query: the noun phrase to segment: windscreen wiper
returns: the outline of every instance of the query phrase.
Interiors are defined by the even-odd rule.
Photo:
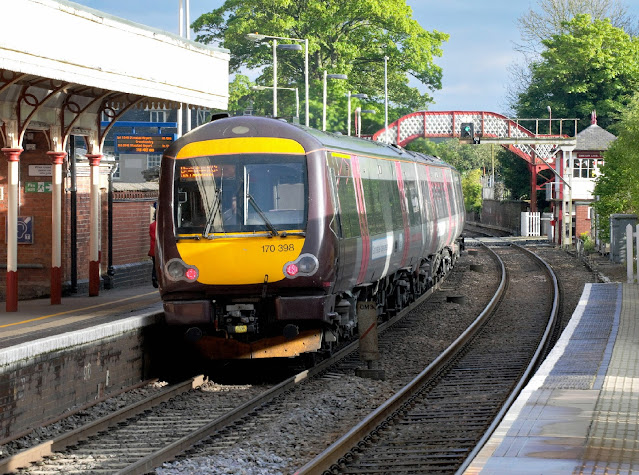
[[[247,193],[248,200],[250,204],[251,204],[262,219],[274,237],[275,236],[279,236],[279,234],[275,227],[272,224],[256,202],[250,193]]]
[[[214,205],[214,209],[208,217],[206,225],[204,231],[202,235],[204,238],[208,238],[209,232],[214,220],[217,213],[221,207],[221,189],[215,192],[215,197],[216,201]]]

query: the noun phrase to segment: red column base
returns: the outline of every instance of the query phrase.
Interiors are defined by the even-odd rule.
[[[52,267],[51,270],[51,304],[54,305],[61,304],[62,285],[61,280],[61,267]]]
[[[99,261],[90,261],[89,266],[89,296],[99,296],[100,283],[99,266]]]
[[[17,271],[7,271],[6,280],[6,312],[16,312],[18,309],[18,278]]]

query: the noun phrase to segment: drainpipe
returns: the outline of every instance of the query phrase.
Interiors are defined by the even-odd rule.
[[[71,293],[78,293],[77,261],[77,175],[76,166],[75,143],[75,136],[71,134],[69,142],[69,153],[71,180],[70,210],[71,234],[70,238],[71,274]]]

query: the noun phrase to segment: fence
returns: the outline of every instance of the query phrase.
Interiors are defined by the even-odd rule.
[[[521,228],[520,236],[540,236],[541,224],[541,218],[539,212],[521,212]]]
[[[639,268],[636,272],[634,267],[639,267],[635,265],[637,262],[637,257],[639,254],[639,225],[634,226],[635,230],[633,233],[633,225],[627,223],[626,230],[626,254],[627,276],[627,283],[635,283],[635,281],[639,280]],[[633,247],[633,236],[635,240]],[[633,249],[634,251],[634,258],[633,255]]]

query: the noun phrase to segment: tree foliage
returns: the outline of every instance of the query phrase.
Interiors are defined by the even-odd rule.
[[[601,237],[605,240],[609,239],[609,215],[617,213],[630,213],[635,214],[639,212],[639,94],[634,96],[632,100],[622,116],[619,126],[620,131],[616,139],[604,154],[604,164],[601,175],[597,177],[594,193],[598,198],[594,205],[601,224]]]
[[[639,85],[639,38],[632,38],[620,28],[614,27],[608,19],[593,21],[589,15],[578,15],[571,20],[562,24],[566,33],[553,35],[550,39],[542,40],[545,49],[541,54],[541,59],[531,65],[531,80],[527,89],[519,95],[515,109],[519,117],[544,117],[547,106],[551,106],[554,117],[581,118],[580,129],[588,125],[587,119],[592,111],[596,109],[602,127],[608,127],[616,120],[629,101],[632,94]]]
[[[530,183],[530,171],[526,162],[520,157],[514,153],[502,148],[498,153],[498,161],[500,165],[500,176],[503,181],[505,188],[509,190],[511,198],[519,200],[526,200],[530,199],[531,186]]]
[[[522,42],[521,44],[516,45],[516,49],[526,54],[536,55],[541,53],[541,46],[543,41],[548,39],[555,35],[566,33],[564,24],[580,14],[588,14],[594,19],[599,20],[610,19],[612,25],[625,30],[628,34],[636,34],[637,27],[635,18],[629,14],[627,8],[621,0],[538,0],[537,4],[538,10],[531,9],[518,19],[518,25]]]
[[[629,34],[635,36],[639,33],[639,25],[636,18],[628,13],[628,9],[622,0],[536,0],[536,8],[532,8],[518,19],[521,43],[515,44],[515,49],[524,55],[520,62],[514,62],[508,67],[510,79],[507,88],[507,100],[512,109],[511,113],[517,115],[515,106],[518,102],[519,95],[527,90],[530,84],[531,72],[531,63],[539,61],[541,53],[544,49],[542,41],[550,39],[555,35],[560,35],[566,33],[564,23],[569,21],[579,14],[589,14],[591,18],[599,20],[610,19],[612,25],[625,31]]]
[[[468,172],[462,177],[462,189],[464,198],[464,202],[466,211],[477,213],[481,213],[482,203],[482,184],[481,182],[482,172],[479,168]]]
[[[250,97],[250,88],[252,84],[249,78],[245,75],[237,74],[229,85],[229,90],[228,109],[234,111],[246,110],[251,104]]]
[[[388,57],[388,85],[390,105],[389,121],[399,117],[407,110],[425,109],[432,99],[428,92],[422,94],[415,88],[408,85],[410,75],[431,91],[441,88],[442,69],[434,63],[434,58],[442,55],[441,44],[449,38],[446,33],[425,31],[412,17],[412,12],[404,0],[257,0],[226,0],[222,7],[200,16],[192,25],[197,35],[196,40],[205,43],[213,43],[231,50],[230,68],[232,72],[248,69],[262,68],[256,83],[271,87],[273,55],[270,38],[261,43],[246,38],[246,34],[254,32],[264,35],[309,40],[309,62],[311,121],[316,128],[321,124],[323,72],[348,74],[348,81],[331,81],[328,91],[331,105],[337,101],[343,106],[345,93],[349,91],[368,94],[370,103],[384,104],[384,56]],[[278,86],[298,87],[303,102],[304,78],[304,52],[278,51]],[[333,129],[346,130],[345,108],[341,108],[341,117],[328,117]],[[379,125],[384,123],[384,115],[377,114],[375,119]],[[278,40],[284,44],[292,41]]]
[[[407,149],[430,155],[436,156],[458,169],[462,174],[476,169],[487,168],[491,167],[491,151],[489,147],[481,145],[471,145],[462,143],[457,139],[453,139],[436,142],[422,138],[418,138],[407,145]]]

